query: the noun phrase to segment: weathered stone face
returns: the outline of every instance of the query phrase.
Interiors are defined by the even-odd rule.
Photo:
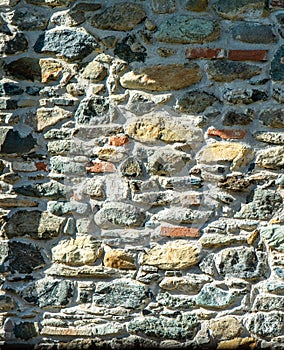
[[[254,17],[254,14],[256,11],[257,15],[261,15],[262,12],[264,8],[264,4],[263,1],[259,0],[241,0],[237,2],[233,1],[219,0],[214,3],[214,8],[218,14],[227,19],[232,19],[241,18],[245,16],[250,16]]]
[[[216,97],[205,92],[191,91],[193,92],[187,92],[183,95],[181,97],[177,102],[177,109],[185,113],[200,113],[205,111],[207,107],[211,106],[218,101]]]
[[[221,340],[232,339],[238,336],[242,333],[243,329],[242,325],[241,325],[237,319],[231,316],[226,316],[219,319],[214,320],[210,320],[209,327],[212,333],[212,336],[216,339]]]
[[[271,249],[275,249],[275,250],[280,252],[284,252],[284,242],[283,240],[284,226],[280,225],[271,225],[267,227],[263,227],[260,231],[261,237],[263,237]]]
[[[7,154],[26,153],[27,153],[33,150],[33,149],[36,145],[36,139],[31,135],[33,134],[29,134],[26,136],[21,136],[18,131],[14,131],[14,130],[8,127],[1,127],[0,130],[0,141],[1,153]]]
[[[259,44],[269,44],[274,42],[277,40],[271,26],[267,25],[262,25],[255,23],[249,23],[244,22],[237,25],[233,27],[232,32],[233,38],[237,40],[239,40],[243,42]]]

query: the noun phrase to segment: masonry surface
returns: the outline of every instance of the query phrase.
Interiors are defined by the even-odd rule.
[[[284,349],[284,216],[283,209],[284,187],[284,4],[283,0],[140,0],[136,1],[24,0],[0,0],[0,343],[0,348],[69,349],[173,349]]]

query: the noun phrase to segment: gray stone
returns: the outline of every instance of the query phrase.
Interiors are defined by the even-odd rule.
[[[258,295],[255,300],[253,306],[253,310],[256,311],[266,311],[279,310],[283,310],[284,308],[284,300],[283,296],[274,296]]]
[[[254,138],[258,141],[264,142],[272,144],[280,144],[280,145],[284,144],[284,132],[270,132],[260,131],[253,134]]]
[[[150,300],[153,296],[147,287],[140,283],[132,280],[125,279],[122,279],[109,282],[100,282],[96,284],[95,292],[93,296],[93,303],[98,306],[111,307],[109,308],[118,307],[123,307],[127,309],[140,309],[144,307]]]
[[[156,13],[163,14],[167,13],[171,13],[175,11],[176,5],[176,4],[175,0],[170,0],[166,2],[162,0],[152,0],[151,2],[152,10]]]
[[[209,308],[213,308],[220,309],[225,308],[232,304],[235,300],[236,302],[237,294],[234,292],[226,291],[209,284],[205,284],[202,288],[200,292],[196,298],[195,299],[197,305],[202,307]]]
[[[18,104],[17,100],[4,98],[1,98],[0,101],[0,109],[3,110],[14,110],[18,108],[19,107]]]
[[[206,224],[205,223],[210,220],[212,213],[213,212],[207,211],[191,210],[191,209],[179,207],[175,207],[170,209],[166,208],[157,213],[154,217],[156,220],[168,222],[174,224],[183,224],[202,223]]]
[[[171,97],[171,94],[165,94],[155,95],[147,93],[140,91],[133,91],[130,96],[127,105],[127,109],[133,113],[134,114],[140,116],[147,113],[151,111],[158,105],[162,105],[166,103]]]
[[[253,120],[253,115],[250,113],[244,113],[231,110],[233,111],[230,111],[226,112],[222,119],[222,124],[226,126],[242,125],[246,125],[250,124]]]
[[[130,333],[141,334],[151,337],[166,339],[170,339],[189,340],[194,338],[198,330],[199,323],[197,317],[194,315],[183,315],[172,319],[164,317],[157,318],[153,317],[147,317],[131,321],[128,326],[128,330]]]
[[[235,89],[227,88],[226,90],[225,88],[223,95],[223,99],[228,102],[234,104],[249,104],[254,103],[260,101],[264,101],[268,99],[268,95],[267,92],[259,90],[253,89],[239,89],[241,88]]]
[[[38,330],[36,327],[34,322],[19,322],[21,323],[16,323],[13,330],[15,337],[19,339],[28,340],[37,336],[38,334]]]
[[[216,40],[220,34],[220,29],[218,23],[211,20],[205,19],[196,18],[188,16],[182,15],[175,15],[163,21],[159,26],[155,36],[157,40],[163,42],[184,44],[208,42]]]
[[[25,7],[15,8],[12,18],[11,23],[16,26],[21,30],[41,30],[46,28],[48,21],[47,13],[42,9],[40,8],[36,8],[33,6],[27,6]]]
[[[270,219],[273,215],[281,206],[283,202],[282,198],[280,194],[272,190],[256,189],[254,192],[252,201],[247,204],[243,205],[241,209],[235,216],[236,218],[249,219],[256,219],[265,220]]]
[[[34,184],[19,186],[14,188],[14,190],[17,194],[21,194],[26,196],[41,197],[46,197],[50,199],[57,199],[55,200],[66,198],[67,193],[64,185],[56,181],[51,181],[46,183],[38,184],[34,183]]]
[[[130,177],[137,177],[141,175],[142,175],[142,165],[140,161],[140,160],[134,157],[130,157],[121,164],[120,170],[123,176]]]
[[[59,7],[65,6],[69,6],[74,0],[27,0],[27,3],[36,5],[41,6]]]
[[[136,61],[145,62],[145,60],[147,56],[147,51],[145,47],[141,45],[139,41],[135,35],[128,35],[120,41],[116,43],[114,51],[114,54],[120,58],[121,59],[129,63],[132,62]]]
[[[272,90],[273,97],[276,101],[280,103],[284,103],[284,87],[281,85],[273,85],[273,92]]]
[[[214,8],[217,13],[221,16],[227,19],[234,19],[246,17],[251,18],[257,17],[262,15],[262,11],[264,10],[264,4],[263,0],[241,0],[237,1],[229,0],[217,0],[214,4]]]
[[[268,110],[263,110],[260,114],[259,118],[262,123],[266,126],[268,126],[274,128],[284,128],[284,109],[277,108],[273,108]]]
[[[216,97],[206,92],[194,91],[190,91],[185,93],[177,100],[177,104],[176,108],[180,111],[184,113],[195,113],[197,114],[205,111],[207,107],[209,107],[215,104],[218,100]]]
[[[48,209],[51,213],[55,215],[60,216],[68,214],[76,213],[80,215],[83,215],[88,213],[90,209],[89,205],[87,203],[75,202],[63,202],[53,201],[48,203]]]
[[[65,280],[59,280],[48,278],[47,278],[28,284],[21,290],[20,295],[25,301],[31,304],[36,305],[42,308],[47,307],[52,308],[59,307],[67,306],[72,299],[74,295],[74,286],[73,282]]]
[[[207,71],[211,79],[218,82],[230,82],[237,79],[246,80],[252,78],[252,77],[261,73],[261,68],[258,66],[240,62],[224,61],[219,60],[215,61],[209,62],[208,66]]]
[[[272,26],[268,25],[259,24],[259,23],[248,22],[244,22],[234,26],[232,30],[233,39],[248,43],[261,44],[269,44],[273,43],[277,41],[277,39],[272,29]]]
[[[160,293],[157,297],[157,302],[162,305],[168,307],[166,308],[183,309],[190,309],[196,305],[195,301],[193,297],[176,295],[172,295],[167,292],[162,292],[164,293]]]
[[[20,86],[18,83],[10,82],[0,82],[0,96],[8,96],[21,95],[24,91]]]
[[[276,281],[269,281],[265,283],[266,290],[271,293],[280,294],[281,296],[284,292],[284,283],[280,281],[274,280]]]
[[[271,66],[270,75],[272,80],[277,81],[283,81],[284,77],[284,69],[282,61],[282,59],[284,55],[284,46],[281,46],[276,52],[272,60],[271,61]]]
[[[83,99],[77,109],[75,113],[75,118],[79,124],[106,124],[110,122],[110,108],[109,99],[105,97],[101,96],[93,96],[89,98],[89,97]]]
[[[271,248],[276,250],[280,252],[284,252],[284,226],[278,225],[270,225],[266,227],[262,227],[260,230],[260,234],[261,236],[267,243]]]
[[[184,158],[182,153],[161,150],[156,152],[148,158],[147,168],[149,172],[153,175],[166,176],[172,176],[176,175],[185,168],[187,160],[184,153]]]
[[[19,53],[27,50],[28,48],[28,42],[25,35],[21,32],[17,32],[13,37],[6,41],[4,46],[3,53],[7,54],[8,55]]]
[[[250,332],[259,336],[264,337],[271,338],[280,335],[282,330],[283,324],[283,316],[280,314],[275,312],[273,313],[266,313],[258,312],[260,313],[253,314],[249,320],[248,324],[248,328]]]
[[[82,59],[86,56],[90,54],[97,46],[97,42],[93,36],[84,32],[68,29],[63,29],[61,30],[50,30],[45,32],[44,34],[40,35],[34,46],[35,52],[40,53],[53,53],[61,57],[66,58],[70,60],[75,60]]]
[[[142,5],[129,2],[122,2],[106,8],[102,13],[96,14],[90,18],[91,25],[97,28],[105,30],[124,31],[128,31],[134,28],[146,18],[146,13]]]
[[[8,127],[1,127],[0,130],[0,152],[6,154],[24,154],[33,151],[37,143],[35,138],[30,133],[25,136],[21,136],[18,131],[14,131],[14,130]]]
[[[211,276],[213,276],[214,275],[216,270],[215,261],[215,256],[212,252],[211,254],[206,255],[202,260],[199,265],[200,268],[202,272]]]
[[[118,202],[110,202],[112,203],[107,203],[96,213],[94,218],[97,225],[102,228],[135,227],[139,227],[143,226],[143,225],[146,220],[146,213],[140,209],[132,205]]]
[[[39,64],[39,59],[35,58],[27,57],[23,57],[11,62],[4,65],[4,69],[8,75],[10,75],[18,79],[24,80],[37,81],[41,81],[41,68]]]
[[[73,176],[85,176],[86,174],[86,169],[85,164],[80,163],[73,160],[72,161],[70,157],[57,156],[55,156],[50,159],[51,169],[55,172],[59,174],[61,174],[72,177]]]

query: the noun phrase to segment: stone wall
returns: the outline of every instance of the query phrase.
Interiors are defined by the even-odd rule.
[[[284,0],[142,0],[138,1],[38,0],[0,0],[0,121],[1,251],[0,336],[3,349],[22,345],[43,349],[86,349],[94,347],[111,349],[150,348],[246,349],[265,348],[283,349],[284,263],[283,189],[284,185],[284,84]]]

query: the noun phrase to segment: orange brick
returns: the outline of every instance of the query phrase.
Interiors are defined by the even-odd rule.
[[[110,145],[115,146],[121,146],[127,143],[128,143],[129,140],[127,136],[126,135],[122,135],[120,136],[114,136],[110,137]]]
[[[213,129],[209,129],[207,132],[208,136],[217,136],[223,139],[242,139],[245,137],[246,133],[246,131],[242,130],[225,130]]]
[[[168,227],[162,226],[161,228],[161,232],[162,236],[179,237],[189,237],[198,238],[199,236],[199,232],[198,228],[179,227]]]
[[[101,161],[103,162],[95,162],[90,166],[86,167],[87,174],[88,173],[101,173],[105,172],[107,173],[111,173],[116,171],[116,169],[113,163],[109,162]]]
[[[220,48],[192,48],[186,50],[186,58],[191,59],[217,59],[224,58],[225,52],[225,50]]]
[[[267,55],[268,51],[266,50],[229,50],[228,53],[228,58],[229,60],[238,61],[266,61],[267,59]]]
[[[36,162],[34,163],[36,168],[38,171],[42,170],[46,172],[48,172],[47,166],[48,166],[47,164],[41,161],[42,162]]]

